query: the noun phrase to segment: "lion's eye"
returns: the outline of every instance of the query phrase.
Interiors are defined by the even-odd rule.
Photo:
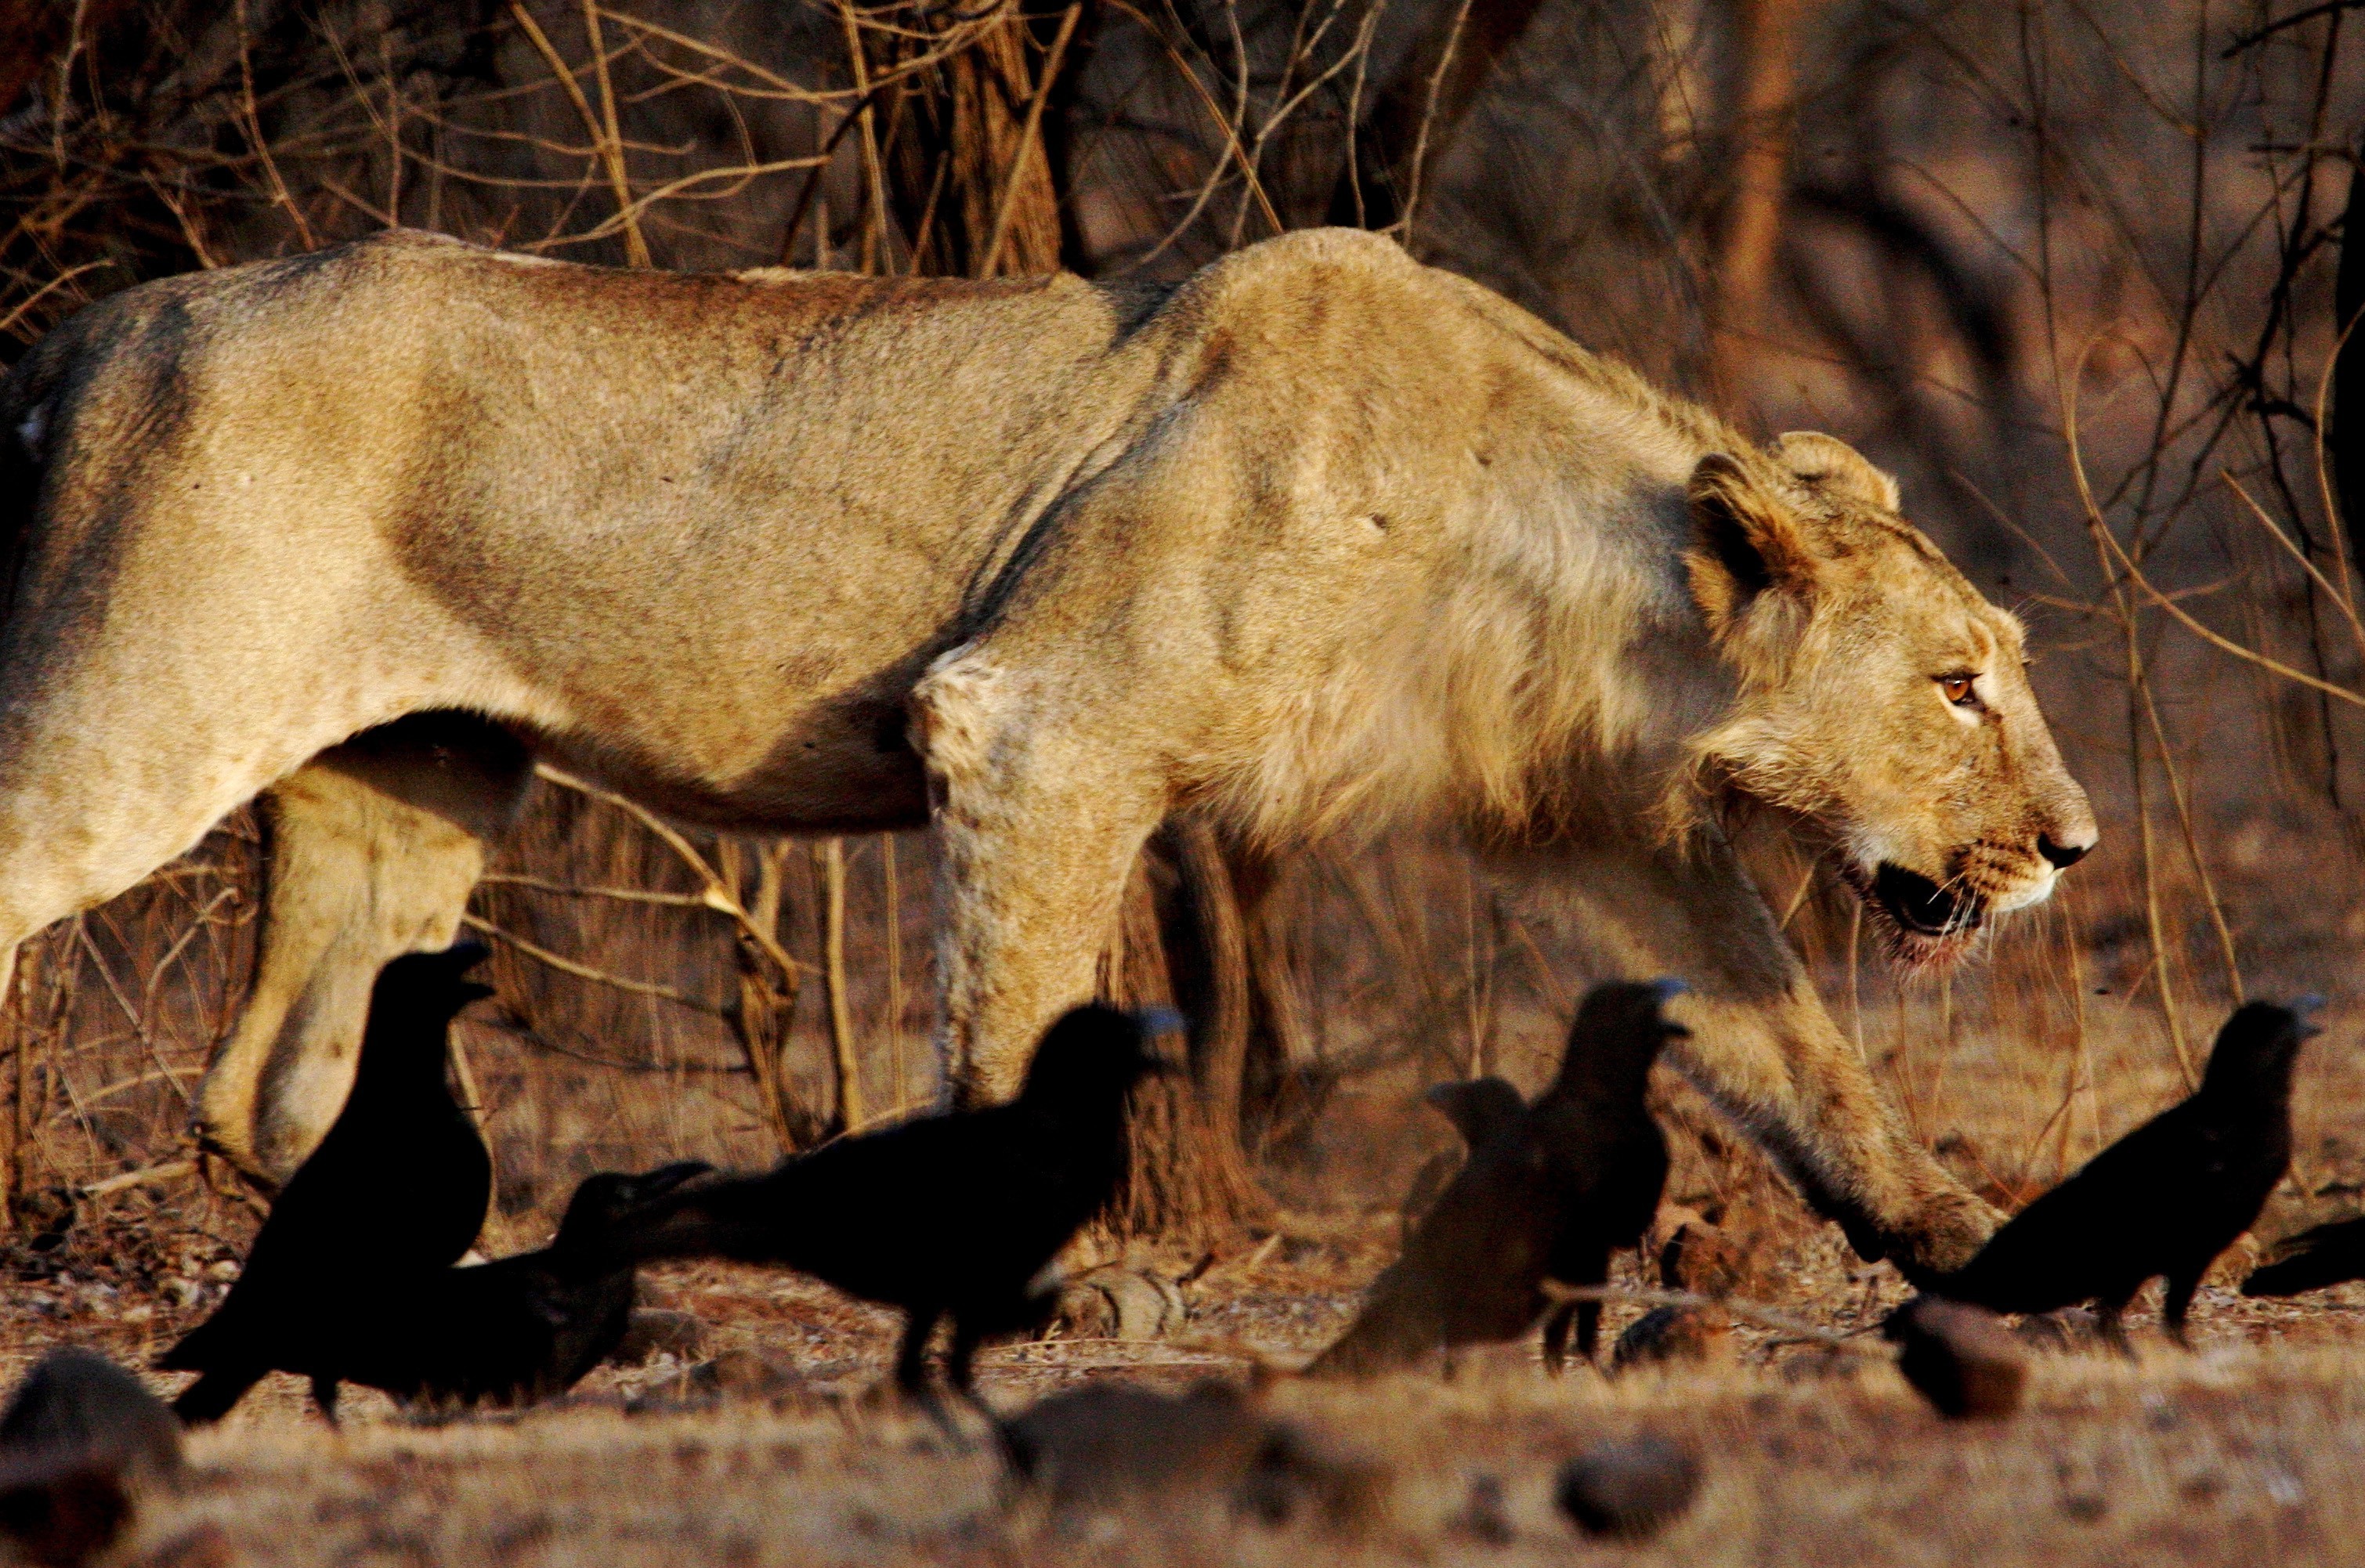
[[[1976,708],[1980,706],[1975,689],[1975,677],[1969,674],[1957,673],[1939,678],[1942,692],[1948,702],[1958,707]]]

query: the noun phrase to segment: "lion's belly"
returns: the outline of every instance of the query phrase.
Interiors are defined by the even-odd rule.
[[[945,644],[957,610],[957,586],[920,572],[858,590],[783,566],[724,581],[713,573],[638,571],[611,587],[601,612],[566,623],[530,612],[496,633],[532,693],[526,712],[547,758],[676,816],[723,825],[785,830],[867,830],[912,825],[925,819],[925,778],[905,735],[904,697],[927,663]]]
[[[917,758],[902,746],[891,755],[870,745],[828,745],[817,737],[835,727],[824,721],[791,731],[782,750],[796,754],[750,773],[700,769],[682,748],[667,755],[646,745],[625,749],[577,734],[546,734],[536,747],[545,760],[678,819],[734,829],[784,832],[869,832],[924,825],[927,810],[925,778]]]

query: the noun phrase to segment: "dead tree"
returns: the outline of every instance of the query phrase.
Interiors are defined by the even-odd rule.
[[[2361,138],[2352,166],[2341,232],[2341,246],[2336,289],[2337,330],[2347,334],[2336,365],[2332,428],[2327,436],[2334,463],[2337,501],[2348,537],[2350,562],[2365,561],[2365,138]]]

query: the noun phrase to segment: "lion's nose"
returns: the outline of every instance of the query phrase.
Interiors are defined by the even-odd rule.
[[[2090,836],[2083,842],[2068,844],[2057,842],[2048,834],[2040,834],[2037,846],[2041,856],[2057,868],[2065,869],[2076,864],[2093,847],[2094,838]]]

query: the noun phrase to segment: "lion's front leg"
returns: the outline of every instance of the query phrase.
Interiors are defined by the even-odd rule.
[[[1039,1035],[1059,1013],[1095,995],[1098,966],[1134,859],[1165,812],[1164,786],[1152,762],[1112,740],[1119,726],[1089,721],[1072,682],[1048,678],[981,647],[947,660],[921,684],[912,700],[913,733],[929,772],[933,815],[939,835],[940,973],[945,1008],[941,1048],[948,1081],[964,1103],[992,1103],[1016,1094]]]
[[[1768,908],[1722,837],[1710,837],[1679,848],[1616,840],[1569,849],[1563,862],[1595,916],[1594,929],[1630,976],[1674,975],[1694,988],[1676,1014],[1694,1033],[1674,1059],[1684,1075],[1771,1151],[1821,1211],[1842,1224],[1859,1253],[1890,1259],[1910,1276],[1922,1279],[1959,1267],[1985,1242],[2003,1216],[1960,1184],[1911,1137],[1876,1089],[1862,1061],[1830,1017]]]

